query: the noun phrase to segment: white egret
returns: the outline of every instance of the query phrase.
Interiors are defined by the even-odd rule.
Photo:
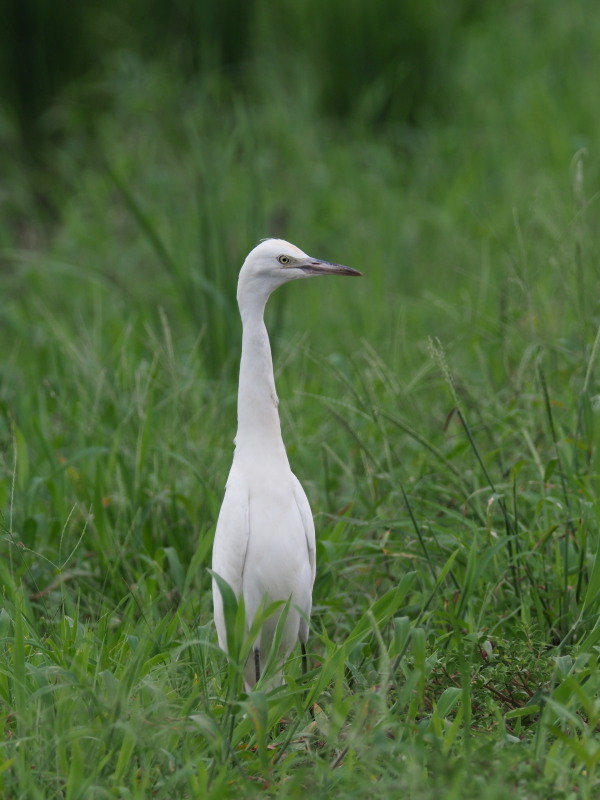
[[[291,600],[279,652],[284,660],[299,639],[302,647],[303,669],[306,669],[306,645],[315,571],[315,531],[310,505],[301,484],[291,470],[281,434],[270,344],[264,321],[264,309],[270,294],[285,282],[321,275],[362,275],[358,270],[313,258],[285,240],[269,239],[262,242],[249,253],[239,273],[237,297],[243,327],[238,396],[238,423],[233,460],[217,524],[213,548],[212,569],[228,583],[238,599],[243,596],[248,628],[258,609],[266,602]],[[277,623],[276,614],[265,622],[253,647],[254,657],[248,659],[243,672],[247,691],[257,682],[270,649]],[[213,597],[215,622],[221,649],[228,650],[222,596],[213,578]]]

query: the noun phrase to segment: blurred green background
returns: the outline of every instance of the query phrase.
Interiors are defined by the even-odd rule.
[[[279,798],[303,791],[369,796],[375,781],[391,796],[504,799],[511,797],[597,797],[600,606],[598,409],[600,102],[600,15],[596,1],[303,0],[144,0],[5,0],[0,7],[0,574],[2,581],[0,697],[8,707],[0,785],[8,797],[143,797],[252,796],[252,779]],[[240,331],[234,291],[241,262],[260,237],[284,236],[312,255],[358,267],[361,281],[301,281],[274,294],[268,308],[285,445],[315,511],[319,547],[312,638],[314,664],[306,689],[329,721],[305,730],[310,744],[278,762],[285,720],[306,718],[293,678],[268,705],[234,707],[234,681],[214,647],[208,572],[213,531],[232,454]]]
[[[285,236],[307,250],[354,263],[369,272],[367,304],[343,295],[362,336],[383,337],[413,295],[436,288],[452,302],[488,263],[494,288],[509,294],[518,253],[510,253],[516,228],[535,228],[535,245],[548,255],[560,245],[559,214],[573,205],[573,159],[592,145],[598,127],[594,77],[598,71],[598,24],[593,2],[497,3],[378,0],[374,2],[216,2],[113,2],[5,2],[0,13],[0,134],[2,175],[0,245],[70,261],[78,272],[98,272],[140,301],[164,279],[164,303],[174,302],[199,327],[210,331],[203,344],[210,370],[219,371],[230,350],[235,276],[242,257],[262,235]],[[586,181],[593,186],[598,164],[593,157],[585,162]],[[537,278],[560,284],[562,269]],[[323,325],[309,313],[304,326]]]

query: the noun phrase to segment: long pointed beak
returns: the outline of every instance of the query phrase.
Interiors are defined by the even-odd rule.
[[[362,276],[361,272],[352,268],[335,263],[317,259],[309,258],[300,263],[293,265],[310,275],[335,275]]]

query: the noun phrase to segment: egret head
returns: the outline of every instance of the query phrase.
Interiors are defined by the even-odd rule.
[[[247,256],[240,272],[238,287],[238,303],[244,294],[263,295],[266,299],[276,288],[289,281],[321,275],[338,275],[359,276],[363,273],[349,267],[311,257],[289,242],[279,239],[266,239],[254,248]]]

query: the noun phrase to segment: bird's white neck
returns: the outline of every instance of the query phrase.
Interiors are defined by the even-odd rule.
[[[240,306],[243,328],[238,397],[238,428],[236,438],[236,452],[242,454],[246,452],[251,453],[254,459],[263,450],[270,454],[276,453],[288,460],[282,438],[275,385],[271,349],[268,335],[264,320],[264,310],[268,296],[254,295],[245,297]]]

